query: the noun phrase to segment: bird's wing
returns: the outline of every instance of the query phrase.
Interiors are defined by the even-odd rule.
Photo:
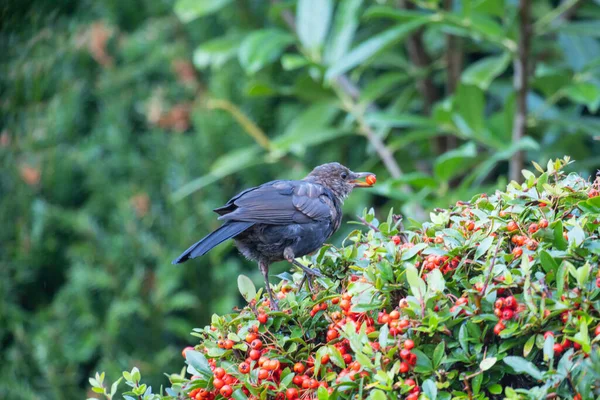
[[[333,196],[323,186],[303,181],[275,181],[245,191],[231,199],[225,206],[214,210],[221,215],[220,220],[229,220],[271,224],[275,225],[297,223],[306,223],[332,218],[332,212],[327,202],[323,201],[323,195],[329,198]]]

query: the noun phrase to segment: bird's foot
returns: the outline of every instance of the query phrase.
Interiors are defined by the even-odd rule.
[[[323,277],[322,273],[319,270],[311,268],[308,267],[295,260],[290,261],[295,265],[301,268],[305,273],[307,275],[319,277]]]

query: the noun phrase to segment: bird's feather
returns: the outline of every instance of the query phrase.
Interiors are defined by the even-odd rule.
[[[171,264],[178,264],[203,255],[219,244],[226,240],[236,236],[251,227],[254,224],[250,222],[239,222],[231,221],[224,224],[216,230],[206,236],[202,239],[191,246],[176,259]]]

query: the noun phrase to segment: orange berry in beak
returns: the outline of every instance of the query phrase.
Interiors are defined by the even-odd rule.
[[[371,186],[375,184],[376,182],[376,176],[374,175],[368,175],[365,180],[367,184],[371,185]]]

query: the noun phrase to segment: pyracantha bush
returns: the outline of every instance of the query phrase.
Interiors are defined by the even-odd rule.
[[[138,370],[123,374],[132,391],[125,393],[125,398],[164,399],[366,399],[595,399],[600,393],[600,273],[598,263],[600,252],[600,177],[593,182],[563,171],[567,159],[549,162],[545,171],[535,163],[539,175],[524,170],[524,184],[510,183],[506,191],[474,197],[451,208],[433,211],[430,221],[420,224],[410,220],[411,229],[404,229],[400,218],[390,214],[386,222],[379,222],[370,211],[360,221],[371,229],[366,232],[357,229],[348,236],[342,248],[326,247],[309,261],[329,276],[316,280],[314,293],[300,287],[301,274],[283,274],[275,290],[281,311],[273,311],[262,289],[258,293],[250,280],[242,275],[237,282],[248,306],[224,316],[214,315],[210,325],[193,331],[200,343],[183,351],[188,368],[169,376],[171,385],[159,396],[141,384]],[[106,391],[102,375],[91,380],[95,391],[111,396],[117,390]]]

